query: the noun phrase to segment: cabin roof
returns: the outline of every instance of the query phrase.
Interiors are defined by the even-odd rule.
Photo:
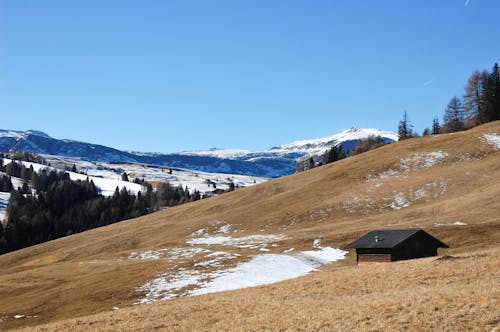
[[[396,230],[378,230],[372,231],[368,233],[362,237],[353,242],[349,244],[345,247],[346,249],[353,248],[392,248],[403,242],[418,233],[421,232],[434,241],[437,247],[448,248],[446,244],[437,239],[426,232],[420,229],[398,229]]]

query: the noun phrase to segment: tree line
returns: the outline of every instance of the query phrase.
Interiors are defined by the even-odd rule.
[[[438,117],[434,117],[431,128],[425,128],[422,135],[433,135],[443,133],[448,133],[466,130],[485,123],[500,120],[500,72],[498,64],[495,63],[491,70],[474,71],[465,85],[463,96],[453,96],[446,106],[443,115],[443,125],[440,124]],[[398,134],[400,140],[408,139],[419,135],[413,129],[408,117],[407,112],[404,112],[403,118],[398,125]]]
[[[297,163],[296,168],[297,172],[299,172],[331,163],[352,156],[366,152],[377,148],[387,144],[385,140],[379,135],[371,135],[367,137],[359,140],[354,148],[346,152],[341,144],[335,145],[323,153],[320,157],[318,162],[311,156],[307,156],[301,159]]]
[[[7,165],[0,167],[8,175],[0,177],[0,189],[11,192],[10,198],[7,209],[7,222],[4,226],[0,222],[0,254],[15,250],[72,234],[124,220],[141,216],[161,209],[201,199],[201,194],[197,191],[190,193],[188,189],[181,186],[173,186],[168,183],[160,183],[155,191],[147,181],[140,181],[145,190],[134,195],[125,188],[117,188],[111,197],[104,197],[98,193],[98,189],[88,177],[85,181],[72,181],[67,173],[44,169],[35,172],[32,167],[26,167],[13,161]],[[25,181],[22,188],[13,189],[9,176],[21,177]]]

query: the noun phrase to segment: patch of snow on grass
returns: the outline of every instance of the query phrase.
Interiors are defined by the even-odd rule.
[[[222,233],[226,234],[231,230],[229,229],[233,226],[231,224],[227,224],[222,226],[217,230],[217,233]]]
[[[426,190],[423,188],[418,188],[414,193],[415,199],[421,199],[426,197]]]
[[[449,223],[434,223],[434,226],[440,227],[443,226],[463,226],[467,225],[467,223],[460,221],[455,221],[457,222]]]
[[[136,291],[145,292],[144,297],[134,304],[147,304],[155,302],[157,300],[166,300],[188,294],[184,293],[178,294],[179,291],[186,287],[199,284],[204,277],[199,271],[193,270],[181,270],[176,274],[172,274],[166,273],[157,278],[156,278],[137,288]]]
[[[242,248],[255,249],[265,248],[269,243],[282,241],[288,238],[286,235],[280,234],[275,235],[271,234],[272,235],[252,235],[240,237],[223,236],[213,235],[215,236],[206,235],[203,237],[187,239],[187,243],[191,245],[214,245],[233,246],[238,248]]]
[[[313,245],[312,243],[313,248],[321,248],[321,238],[318,238],[313,240]]]
[[[325,247],[320,250],[306,251],[301,252],[300,256],[306,257],[319,263],[322,265],[326,264],[342,259],[344,259],[347,252],[343,250],[329,247]]]
[[[200,248],[171,248],[169,249],[148,250],[141,253],[133,252],[129,255],[128,259],[149,260],[153,260],[164,259],[173,260],[182,258],[183,259],[189,259],[194,257],[200,254],[209,252],[211,251],[206,249]]]
[[[378,176],[382,179],[387,179],[398,176],[399,174],[399,172],[395,170],[391,169],[389,169],[389,170],[382,173]]]
[[[421,153],[417,153],[411,157],[405,158],[400,160],[400,166],[403,172],[407,174],[412,171],[424,170],[432,167],[443,160],[448,154],[442,151],[433,151],[435,152]]]
[[[294,256],[269,254],[254,257],[251,261],[240,264],[232,269],[217,272],[212,275],[213,279],[200,287],[190,292],[190,295],[197,295],[216,292],[232,290],[269,284],[302,276],[316,270],[323,264],[330,263],[344,258],[347,252],[337,249],[328,247],[317,251],[306,251]],[[300,257],[308,256],[320,264],[311,264]]]
[[[200,229],[196,231],[191,234],[191,237],[200,236],[202,236],[206,231],[207,233],[207,228],[204,228]]]
[[[394,201],[388,206],[392,208],[393,209],[398,210],[402,208],[408,207],[411,205],[410,203],[405,197],[404,193],[397,193],[394,197]]]
[[[226,252],[220,251],[216,251],[206,255],[205,258],[209,258],[209,260],[200,262],[194,264],[195,267],[202,267],[206,268],[215,267],[221,267],[224,262],[228,260],[236,259],[241,255],[237,254],[233,254]]]
[[[440,150],[436,151],[424,153],[417,153],[409,157],[400,159],[399,166],[394,169],[390,169],[386,171],[379,174],[377,178],[384,179],[388,179],[402,175],[407,175],[411,172],[420,171],[430,168],[434,166],[443,160],[448,154],[445,152]],[[373,178],[370,175],[369,179]]]
[[[485,134],[482,136],[485,141],[489,144],[493,145],[497,150],[500,150],[500,135],[498,135],[495,133],[491,134]]]
[[[290,248],[285,250],[284,249],[283,253],[289,253],[295,250],[293,249],[295,248]]]
[[[26,317],[25,315],[18,314],[12,317],[16,318],[14,319],[18,319]]]
[[[302,276],[314,271],[323,265],[345,258],[347,251],[326,247],[320,250],[304,251],[292,256],[288,255],[266,254],[254,256],[250,261],[239,263],[236,267],[227,269],[220,269],[204,273],[194,269],[193,270],[179,269],[177,273],[165,273],[141,286],[135,289],[139,292],[144,292],[144,296],[135,303],[142,304],[152,303],[158,300],[166,300],[178,297],[197,295],[264,285]],[[237,256],[224,252],[213,252],[204,257],[216,257],[226,259],[233,259]],[[195,264],[194,267],[206,268],[207,264]],[[210,267],[221,267],[218,263]],[[288,252],[294,249],[290,248]]]

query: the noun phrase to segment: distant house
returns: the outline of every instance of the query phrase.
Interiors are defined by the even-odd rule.
[[[437,248],[448,248],[448,245],[442,242],[421,229],[400,229],[398,230],[376,230],[368,233],[362,237],[346,246],[345,249],[355,248],[356,250],[358,264],[396,261],[410,259],[437,256]]]

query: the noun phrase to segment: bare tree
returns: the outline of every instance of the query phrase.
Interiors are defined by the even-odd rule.
[[[486,70],[480,71],[482,72],[476,70],[471,76],[468,80],[463,98],[464,102],[463,106],[463,110],[466,120],[472,120],[477,119],[476,122],[482,123],[486,122],[485,115],[485,88],[487,84],[488,80],[488,73]]]

